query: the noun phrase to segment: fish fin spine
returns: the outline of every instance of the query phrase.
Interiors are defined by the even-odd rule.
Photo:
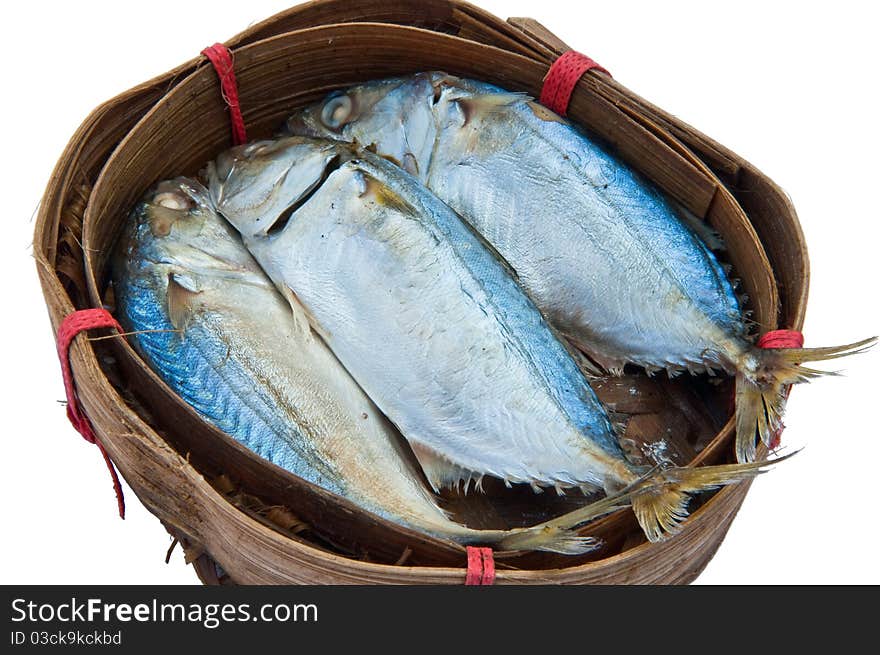
[[[410,445],[433,491],[438,494],[443,488],[459,489],[461,492],[461,483],[464,482],[464,493],[466,493],[471,480],[477,480],[473,490],[483,492],[482,483],[484,474],[472,471],[449,460],[429,446],[411,440]]]

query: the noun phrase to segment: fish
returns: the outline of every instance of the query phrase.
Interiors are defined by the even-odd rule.
[[[626,363],[642,366],[649,375],[665,369],[671,377],[683,372],[715,374],[719,370],[736,377],[736,455],[739,462],[755,461],[758,440],[770,447],[778,434],[789,386],[831,374],[801,365],[859,353],[876,343],[876,337],[836,347],[785,349],[757,348],[733,284],[708,244],[718,239],[704,223],[673,204],[654,186],[586,132],[524,94],[437,71],[359,84],[291,114],[282,133],[356,142],[410,172],[469,223],[515,271],[519,282],[556,328],[609,374],[621,375]]]
[[[604,490],[609,497],[625,490],[646,536],[655,542],[675,533],[686,516],[689,494],[755,476],[766,463],[695,468],[672,468],[654,473],[627,461],[608,416],[574,357],[509,271],[468,225],[410,174],[385,159],[339,141],[294,137],[260,142],[227,150],[209,165],[205,174],[215,207],[241,235],[245,245],[301,317],[322,339],[363,389],[408,441],[434,489],[475,481],[477,489],[485,475],[535,488]]]
[[[421,472],[395,429],[319,338],[295,320],[296,309],[278,291],[243,245],[238,234],[217,213],[205,188],[195,180],[180,178],[159,183],[134,210],[113,254],[112,267],[118,318],[141,356],[177,395],[209,422],[266,460],[393,523],[457,543],[490,543],[500,550],[542,550],[574,555],[598,548],[598,540],[574,532],[569,528],[625,505],[624,499],[603,499],[571,516],[527,528],[476,531],[452,520],[422,480]]]

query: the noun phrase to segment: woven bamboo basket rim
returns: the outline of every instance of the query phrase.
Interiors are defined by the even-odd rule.
[[[768,193],[775,194],[775,203],[789,212],[780,214],[792,218],[783,225],[755,224],[758,234],[772,234],[774,229],[784,231],[788,237],[795,236],[795,245],[802,244],[802,235],[786,198],[768,181],[755,172],[749,165],[716,144],[645,103],[628,92],[615,82],[588,75],[581,83],[575,97],[584,92],[597,93],[597,88],[607,95],[611,92],[626,95],[628,111],[635,111],[632,107],[649,107],[648,115],[641,117],[644,124],[650,125],[651,129],[666,136],[666,142],[691,164],[702,169],[714,178],[715,172],[728,177],[728,183],[736,182],[740,177],[752,175],[763,179]],[[537,571],[499,571],[499,581],[521,582],[526,581],[582,581],[589,579],[591,572],[599,576],[597,580],[601,579],[602,571],[628,567],[633,561],[643,558],[645,552],[654,552],[656,561],[662,559],[664,547],[672,542],[656,545],[644,544],[598,561],[577,566]],[[688,539],[706,538],[706,530],[720,540],[747,490],[747,484],[739,487],[722,490],[691,516],[687,533],[676,538],[675,542],[683,546]],[[432,567],[426,572],[423,567],[395,566],[358,561],[355,567],[357,571],[352,573],[354,580],[363,581],[362,575],[368,579],[386,581],[393,579],[400,581],[460,581],[465,573],[459,568]],[[782,299],[783,319],[788,326],[798,328],[801,324],[806,293],[806,253],[801,249],[801,256],[790,256],[791,261],[785,263],[791,269],[801,268],[800,285],[790,284],[787,290],[789,294]],[[44,250],[38,247],[41,277],[48,300],[50,296],[61,305],[62,313],[52,312],[53,323],[57,324],[60,315],[72,309],[73,305],[62,288],[49,257],[44,255]],[[138,89],[134,90],[98,109],[75,136],[62,158],[53,180],[56,188],[47,190],[47,200],[51,199],[53,192],[57,192],[57,181],[71,169],[63,170],[62,163],[67,164],[71,159],[71,150],[76,148],[76,142],[83,142],[89,131],[90,121],[101,120],[101,112],[138,94]],[[690,566],[677,570],[663,569],[654,579],[668,581],[687,581],[696,575],[714,551],[712,547],[707,557],[705,552],[701,553],[701,557],[690,562]],[[166,96],[166,101],[178,91],[186,81],[200,77],[207,83],[210,71],[197,70],[185,79],[181,79],[183,72],[193,66],[185,65],[171,74],[178,82]],[[353,560],[324,551],[318,551],[317,557],[324,559],[335,567],[351,567]],[[275,576],[262,577],[254,571],[249,571],[250,576],[247,581],[262,581],[297,580],[296,575],[285,575],[277,571]],[[45,225],[50,205],[46,203],[46,214],[41,211],[36,240],[38,244],[45,240]],[[677,132],[688,137],[689,143],[668,137],[669,132],[664,132],[660,125],[665,122],[674,125]],[[93,352],[80,353],[81,346],[74,346],[75,369],[79,369],[77,363],[83,358],[92,360],[91,364],[98,371]],[[176,525],[166,512],[162,512],[164,520],[185,535],[192,533],[192,526]],[[461,3],[426,3],[441,8],[455,8],[470,7]],[[248,30],[252,33],[264,31],[273,23],[273,18]],[[525,26],[533,33],[541,31],[532,20],[521,19],[520,24]],[[341,4],[336,2],[321,2],[308,5],[313,11],[318,5],[326,9]],[[159,102],[154,104],[154,109],[142,114],[140,120],[147,120],[163,105]],[[101,180],[95,185],[88,203],[87,213],[93,209],[94,190],[100,190]],[[387,25],[359,26],[366,29],[394,30]],[[218,502],[228,504],[225,498],[216,494],[208,499],[211,503]],[[504,24],[504,29],[523,34],[518,27],[509,26],[493,18],[493,22]],[[246,58],[247,46],[236,52],[238,62]],[[264,525],[254,522],[252,529],[274,532]],[[289,20],[291,16],[303,15],[295,9],[285,13],[285,20]],[[530,58],[520,55],[532,66],[537,61],[543,62],[538,57]],[[786,259],[775,252],[770,252],[770,259],[778,261]],[[109,389],[111,396],[116,394],[112,386],[103,383],[105,393]],[[89,280],[92,290],[96,292],[98,285],[94,279]],[[545,48],[547,61],[553,58],[552,50]],[[108,449],[112,455],[116,455],[111,438]],[[285,542],[293,548],[301,548],[298,542]],[[276,543],[277,539],[270,539],[268,534],[262,534],[269,542]],[[551,40],[552,36],[545,32],[541,38]],[[93,380],[78,380],[78,384],[91,383]],[[136,428],[150,430],[144,423]],[[719,513],[721,517],[717,524],[712,524]],[[634,577],[641,580],[644,576],[637,572]],[[271,38],[286,40],[289,35]],[[775,321],[775,302],[771,318]],[[397,3],[412,8],[412,3]],[[149,83],[138,88],[143,89],[150,87]],[[83,402],[89,407],[87,395]],[[316,28],[308,28],[305,32],[312,32]],[[222,105],[218,104],[218,111],[222,112]],[[754,211],[749,217],[754,222]],[[528,41],[530,37],[518,37]],[[107,168],[101,175],[102,179],[105,175]],[[88,252],[89,241],[85,241]],[[123,402],[117,395],[117,402]],[[695,152],[702,152],[698,157]],[[201,62],[195,60],[197,66]]]

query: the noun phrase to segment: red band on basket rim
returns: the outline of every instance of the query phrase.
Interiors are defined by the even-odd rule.
[[[768,332],[762,335],[759,339],[756,345],[760,348],[765,349],[781,349],[802,348],[804,344],[804,338],[802,333],[798,331],[781,329]]]
[[[589,57],[573,50],[569,50],[558,57],[551,66],[544,79],[539,101],[543,105],[562,116],[566,116],[572,93],[579,79],[588,71],[594,69],[611,76],[607,70]]]
[[[493,585],[495,580],[495,565],[493,552],[491,548],[486,547],[481,549],[483,564],[482,585]]]
[[[202,50],[201,54],[207,57],[215,69],[220,82],[222,98],[229,108],[233,145],[241,145],[247,142],[245,125],[240,106],[237,82],[234,70],[234,61],[232,53],[227,47],[220,43],[215,44]]]
[[[123,333],[122,328],[109,312],[104,309],[87,309],[73,312],[65,317],[59,327],[57,337],[57,350],[62,370],[62,375],[67,401],[67,415],[72,425],[87,442],[94,444],[98,447],[112,478],[120,518],[125,518],[125,505],[121,483],[110,458],[101,442],[97,439],[91,424],[79,404],[69,358],[70,347],[75,337],[84,330],[99,328],[111,328]]]
[[[469,586],[490,585],[494,584],[495,576],[495,568],[494,557],[492,549],[487,547],[473,547],[469,546],[466,548],[467,558],[467,570],[465,584]]]
[[[804,336],[800,331],[781,329],[768,332],[762,335],[757,342],[757,347],[764,349],[793,349],[803,348],[804,344]],[[773,437],[769,445],[770,449],[774,450],[780,446],[782,433],[785,427],[781,422],[780,425]],[[790,392],[791,386],[786,391],[786,398]]]

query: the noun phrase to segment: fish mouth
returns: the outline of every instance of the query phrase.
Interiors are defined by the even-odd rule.
[[[247,238],[272,238],[282,233],[298,209],[305,205],[343,163],[354,156],[350,144],[315,137],[293,136],[275,141],[258,142],[224,152],[208,165],[206,174],[209,180],[210,195],[219,213]]]
[[[238,174],[243,165],[249,164],[253,165],[258,157],[271,154],[278,150],[277,141],[263,140],[225,150],[208,164],[204,174],[208,182],[209,194],[214,204],[218,207],[224,202],[229,193],[241,193],[254,185],[258,176],[250,176],[245,172]],[[233,182],[237,182],[237,187],[230,190],[233,186]],[[241,183],[250,179],[250,183]]]

